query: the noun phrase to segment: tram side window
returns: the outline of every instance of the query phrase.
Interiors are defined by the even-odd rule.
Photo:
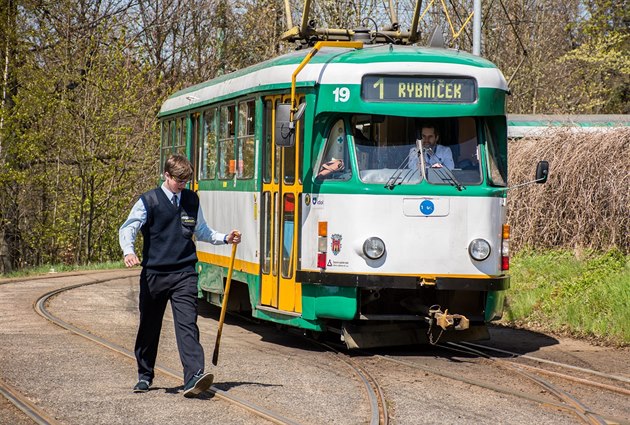
[[[492,184],[498,186],[507,186],[507,167],[506,152],[501,150],[501,140],[507,141],[507,125],[505,121],[505,117],[496,117],[487,119],[485,129],[489,177]],[[506,147],[506,142],[504,142]]]
[[[235,105],[228,105],[220,107],[220,121],[219,144],[218,170],[220,179],[232,179],[236,170],[235,164],[234,153],[235,119]]]
[[[298,140],[297,142],[299,146],[298,165],[298,179],[300,184],[302,184],[302,176],[305,170],[303,166],[304,152],[305,145],[304,138],[305,129],[304,122],[304,116],[302,116],[297,124],[297,132]]]
[[[217,160],[217,141],[218,137],[217,126],[217,108],[213,108],[203,112],[202,137],[202,142],[199,148],[199,179],[212,179],[216,176]]]
[[[173,150],[174,154],[179,154],[186,155],[187,120],[186,117],[179,117],[176,121],[176,137]]]
[[[292,193],[288,193],[284,195],[283,208],[283,226],[282,235],[283,233],[281,271],[283,278],[291,278],[293,269],[292,265],[293,253],[294,219],[295,221],[295,195]]]
[[[281,156],[284,149],[285,148],[280,148],[276,146],[275,147],[275,142],[274,145],[273,149],[275,153],[274,161],[274,184],[278,184],[279,180],[281,165]],[[281,101],[277,98],[274,103],[274,110],[277,110],[278,105]]]
[[[264,152],[263,182],[267,184],[271,182],[272,153],[272,151],[274,144],[272,139],[273,113],[272,100],[266,99],[264,105],[264,117],[263,130]]]
[[[251,179],[254,175],[255,160],[254,156],[255,146],[255,100],[248,100],[239,103],[238,108],[239,119],[238,132],[237,158],[238,162],[237,175],[239,179]]]
[[[347,180],[351,178],[352,174],[349,158],[347,140],[344,121],[339,119],[332,127],[329,133],[324,150],[317,167],[314,168],[318,171],[316,177],[317,180]]]
[[[173,120],[163,120],[161,124],[162,129],[161,136],[160,159],[160,174],[163,170],[164,163],[172,151],[172,140],[173,124]]]

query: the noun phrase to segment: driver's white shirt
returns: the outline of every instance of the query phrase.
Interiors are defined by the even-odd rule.
[[[425,149],[424,154],[425,165],[429,166],[440,163],[449,169],[454,169],[454,163],[451,150],[449,147],[441,145],[435,145],[434,152],[431,156]],[[408,168],[413,169],[418,169],[418,163],[419,161],[417,149],[416,147],[411,147],[409,154]]]

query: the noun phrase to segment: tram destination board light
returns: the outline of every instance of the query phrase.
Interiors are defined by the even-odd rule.
[[[363,77],[361,89],[362,98],[366,101],[387,101],[413,103],[474,103],[477,99],[477,90],[476,81],[471,78],[456,77],[450,78],[424,76],[392,75],[383,76],[379,75],[368,75]]]

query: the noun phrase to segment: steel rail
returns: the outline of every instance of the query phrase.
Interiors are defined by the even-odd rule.
[[[531,370],[538,373],[551,376],[580,384],[602,389],[608,391],[615,392],[622,395],[630,396],[630,390],[624,388],[593,381],[589,379],[579,378],[575,376],[568,375],[564,373],[556,372],[538,367],[520,363],[515,363],[521,368]],[[560,367],[571,369],[609,379],[614,379],[616,375],[610,375],[590,369],[586,369],[552,361],[529,356],[524,356],[532,359],[542,360],[542,363],[548,363]],[[492,349],[492,347],[486,347],[481,345],[461,342],[460,344],[464,346],[473,345],[483,348]],[[495,349],[494,351],[499,351],[510,354],[508,351]],[[518,354],[512,353],[516,355],[510,358],[517,358]],[[499,358],[500,360],[507,361],[507,360]]]
[[[505,350],[474,343],[468,342],[462,342],[461,345],[474,347],[491,351],[507,354],[514,358],[522,358],[542,363],[550,364],[556,366],[586,373],[621,382],[630,383],[630,378],[618,375],[604,373],[594,370],[575,366],[533,356],[521,354]]]
[[[412,368],[422,370],[429,373],[478,387],[487,389],[496,392],[516,397],[516,398],[523,399],[543,405],[553,407],[571,413],[576,411],[565,403],[549,400],[533,395],[520,392],[504,387],[493,384],[483,382],[478,380],[465,378],[460,375],[443,371],[427,366],[408,361],[395,358],[388,355],[374,355],[378,358]],[[615,418],[612,423],[624,425],[630,425],[627,421]]]
[[[524,364],[514,363],[519,367],[550,376],[559,378],[581,384],[621,394],[621,395],[630,396],[630,390],[624,388],[606,384],[594,381],[587,379],[580,378],[557,372],[547,370],[542,368]]]
[[[584,422],[595,425],[606,425],[609,423],[598,414],[592,411],[569,393],[530,373],[518,369],[518,366],[512,366],[516,372],[524,376],[537,383],[560,399],[573,407],[577,416],[581,418]]]
[[[389,416],[383,391],[377,381],[366,370],[340,351],[329,345],[324,343],[307,338],[304,338],[316,345],[323,347],[334,354],[342,361],[355,371],[364,384],[370,403],[372,415],[370,425],[389,425]]]
[[[606,425],[607,421],[598,414],[593,411],[567,392],[532,374],[521,369],[517,364],[490,356],[478,350],[457,343],[447,342],[448,346],[440,345],[441,348],[450,349],[453,347],[458,351],[483,357],[507,369],[515,372],[523,376],[541,386],[546,390],[550,392],[562,401],[566,403],[571,407],[569,410],[587,424],[600,425]]]
[[[341,352],[330,345],[316,340],[292,329],[288,329],[287,332],[291,333],[300,338],[327,351],[335,353],[345,364],[356,372],[360,377],[366,389],[370,403],[372,415],[370,425],[389,425],[389,416],[386,402],[384,394],[378,382],[365,369],[354,362],[345,358]],[[238,313],[227,313],[232,316],[245,321],[258,324],[259,321]],[[372,400],[377,400],[375,404]],[[376,397],[375,390],[378,395]],[[374,412],[378,413],[376,416]]]
[[[101,269],[97,270],[83,270],[63,272],[50,272],[45,274],[41,274],[29,276],[6,278],[0,279],[0,286],[13,283],[29,282],[38,280],[55,279],[71,277],[82,276],[104,273],[124,272],[129,270],[123,269]],[[133,273],[129,273],[130,276],[138,275],[139,271],[133,269]]]
[[[36,312],[46,319],[59,326],[115,352],[116,352],[135,361],[135,355],[132,351],[90,333],[74,326],[52,315],[45,307],[46,302],[52,297],[62,292],[82,287],[121,279],[118,277],[105,279],[72,285],[48,292],[40,297],[36,302],[34,306]],[[230,394],[213,386],[208,391],[216,396],[220,399],[227,401],[240,407],[247,411],[274,423],[281,425],[300,425],[299,422],[292,420],[263,407],[254,404],[246,400]],[[170,368],[157,364],[155,370],[163,374],[182,381],[182,374]]]
[[[9,401],[25,414],[30,419],[38,425],[61,425],[61,423],[54,419],[46,412],[34,404],[25,396],[0,379],[0,395],[4,396]]]

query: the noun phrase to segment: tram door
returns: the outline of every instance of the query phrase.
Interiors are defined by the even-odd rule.
[[[261,267],[262,275],[261,304],[284,311],[298,313],[302,311],[301,298],[301,285],[295,281],[295,272],[297,264],[298,229],[296,225],[299,221],[299,202],[302,186],[299,176],[302,143],[301,128],[302,124],[298,123],[295,146],[288,148],[275,147],[274,139],[276,108],[280,101],[288,102],[289,100],[280,96],[269,96],[264,99],[264,151],[263,184],[261,203],[261,238],[262,244]]]

